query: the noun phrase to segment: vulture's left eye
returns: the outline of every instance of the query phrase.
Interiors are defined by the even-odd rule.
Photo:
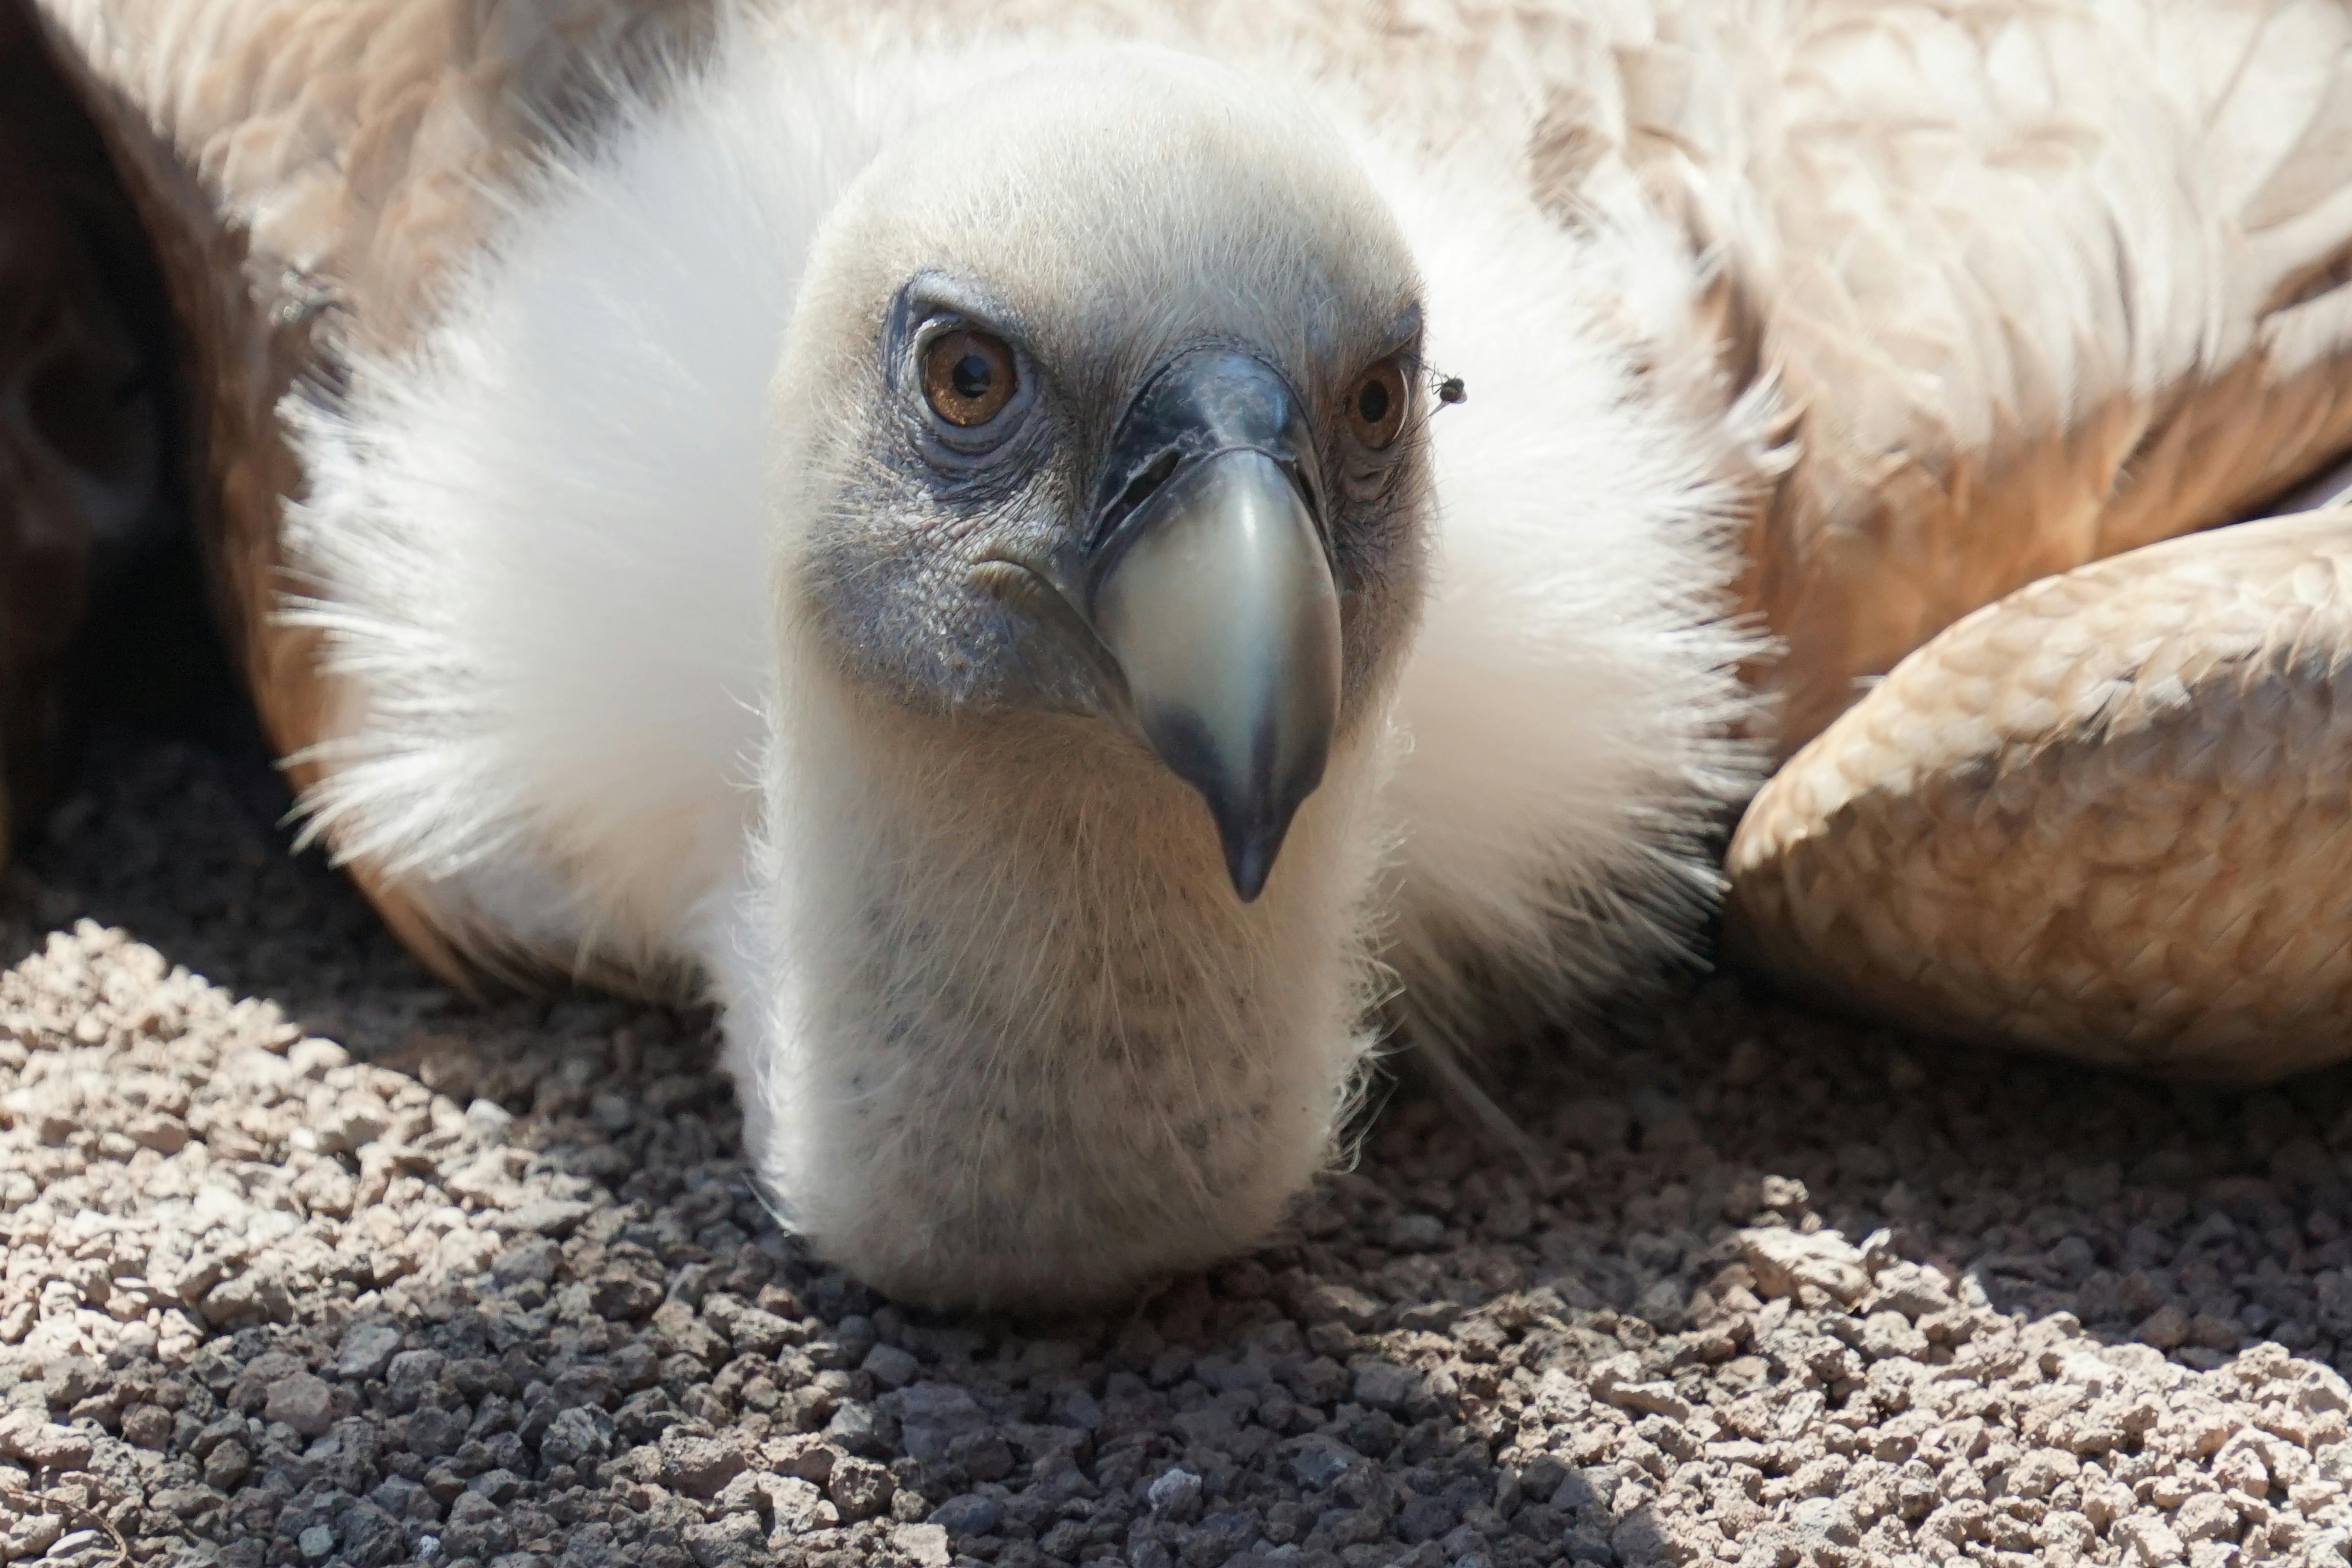
[[[1402,369],[1392,358],[1374,364],[1349,393],[1347,407],[1349,425],[1355,437],[1369,448],[1381,451],[1395,442],[1408,410],[1409,394]]]
[[[923,353],[923,391],[931,411],[950,425],[964,430],[985,425],[1006,407],[1018,389],[1018,373],[1013,353],[1003,341],[988,333],[963,330],[944,332],[927,346]]]

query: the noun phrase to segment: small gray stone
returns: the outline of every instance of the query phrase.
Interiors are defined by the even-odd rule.
[[[361,1501],[341,1512],[335,1522],[341,1546],[341,1558],[353,1568],[384,1568],[407,1557],[403,1527],[390,1512],[372,1502]]]
[[[1356,1368],[1352,1384],[1353,1396],[1360,1404],[1392,1412],[1402,1411],[1423,1389],[1423,1378],[1414,1369],[1382,1361],[1369,1361]]]
[[[951,1561],[946,1531],[936,1525],[902,1523],[892,1531],[891,1542],[898,1553],[917,1568],[948,1568]]]
[[[121,1431],[124,1440],[139,1447],[159,1451],[166,1447],[174,1427],[171,1412],[152,1404],[142,1403],[126,1411],[121,1417]]]
[[[353,1323],[342,1338],[331,1370],[338,1379],[359,1381],[380,1377],[398,1352],[403,1331],[394,1325],[379,1322]]]
[[[663,1292],[659,1284],[634,1272],[606,1274],[568,1289],[585,1289],[584,1304],[594,1314],[609,1320],[632,1321],[644,1318],[663,1302]]]
[[[45,1553],[66,1535],[62,1517],[53,1513],[35,1513],[27,1517],[0,1514],[0,1552],[7,1553],[10,1561],[18,1563],[27,1562]]]
[[[72,1469],[83,1467],[91,1458],[92,1446],[89,1437],[75,1428],[46,1422],[31,1411],[19,1408],[0,1418],[0,1456],[18,1460],[34,1469]]]
[[[394,1519],[414,1521],[437,1521],[442,1510],[428,1490],[420,1483],[399,1475],[386,1477],[369,1495],[370,1499]]]
[[[1393,1527],[1401,1540],[1412,1544],[1437,1540],[1454,1528],[1456,1521],[1454,1510],[1443,1497],[1417,1495],[1407,1499],[1398,1513]]]
[[[930,1513],[929,1521],[941,1526],[954,1538],[971,1538],[990,1535],[1001,1526],[1003,1517],[1003,1506],[993,1499],[979,1493],[966,1493],[949,1499]]]
[[[516,1119],[503,1106],[486,1099],[476,1099],[468,1105],[464,1116],[467,1132],[485,1142],[504,1142]]]
[[[590,1204],[574,1200],[536,1199],[522,1204],[507,1212],[499,1223],[499,1227],[511,1233],[532,1233],[560,1241],[567,1237],[594,1211]]]
[[[407,1447],[415,1456],[425,1458],[454,1453],[467,1437],[467,1420],[457,1412],[438,1405],[428,1405],[408,1416],[403,1428]]]
[[[662,1433],[656,1445],[665,1479],[678,1489],[698,1497],[714,1497],[730,1479],[748,1468],[744,1454],[733,1444],[717,1438],[695,1435],[675,1426]]]
[[[1221,1560],[1246,1546],[1258,1533],[1258,1521],[1254,1513],[1236,1510],[1213,1512],[1202,1519],[1187,1546],[1187,1559],[1196,1554],[1193,1542],[1214,1543],[1216,1551],[1197,1552],[1202,1557]],[[1412,1558],[1394,1560],[1403,1568],[1412,1563]]]
[[[416,1350],[400,1352],[391,1358],[384,1373],[387,1393],[395,1411],[405,1411],[434,1395],[441,1378],[446,1361],[436,1351]]]
[[[233,1492],[242,1484],[251,1468],[251,1457],[245,1444],[235,1439],[226,1439],[217,1443],[205,1459],[202,1473],[206,1484],[224,1493]]]
[[[1444,1246],[1445,1226],[1436,1215],[1419,1213],[1401,1213],[1392,1217],[1386,1228],[1384,1242],[1392,1250],[1415,1252],[1433,1250]]]
[[[1484,1554],[1486,1539],[1472,1525],[1465,1524],[1456,1527],[1439,1541],[1439,1550],[1458,1568],[1474,1554]]]
[[[792,1535],[822,1527],[829,1520],[837,1518],[837,1510],[830,1506],[816,1484],[793,1476],[774,1476],[764,1486],[777,1529]]]
[[[886,1388],[896,1389],[905,1386],[919,1371],[920,1363],[913,1354],[898,1346],[877,1343],[861,1363],[861,1369],[872,1376],[877,1384]]]
[[[776,1314],[748,1305],[724,1294],[713,1297],[704,1304],[704,1316],[724,1335],[736,1354],[772,1355],[797,1337],[797,1327]]]
[[[1303,1439],[1291,1458],[1290,1467],[1293,1476],[1303,1485],[1317,1491],[1328,1489],[1349,1470],[1350,1466],[1360,1461],[1361,1456],[1329,1437],[1318,1435]]]
[[[682,1533],[688,1549],[700,1568],[720,1568],[724,1565],[753,1562],[764,1554],[766,1531],[757,1514],[746,1511],[728,1514],[716,1521],[688,1525]]]
[[[312,1373],[300,1373],[277,1383],[269,1391],[264,1411],[265,1420],[283,1423],[307,1437],[318,1437],[329,1430],[334,1419],[332,1386]]]
[[[153,1508],[186,1519],[194,1518],[218,1500],[205,1487],[192,1486],[164,1487],[154,1492],[148,1500]]]
[[[955,1384],[938,1382],[914,1383],[893,1396],[898,1405],[903,1447],[910,1457],[928,1463],[944,1458],[956,1437],[979,1430],[987,1425],[988,1415],[968,1390]]]
[[[1790,1509],[1789,1519],[1800,1532],[1810,1537],[1827,1539],[1832,1529],[1843,1520],[1844,1510],[1839,1499],[1824,1496],[1808,1498],[1799,1500]]]
[[[874,1517],[887,1510],[896,1489],[890,1472],[880,1465],[864,1458],[845,1458],[835,1462],[827,1484],[827,1493],[845,1522]]]
[[[348,1051],[337,1042],[319,1037],[310,1037],[297,1041],[287,1052],[287,1062],[298,1076],[314,1079],[322,1079],[329,1072],[348,1065],[351,1058]]]
[[[873,1321],[862,1314],[853,1313],[841,1318],[835,1327],[833,1338],[849,1352],[842,1366],[855,1366],[880,1338]]]
[[[611,1417],[600,1408],[573,1406],[556,1415],[540,1441],[540,1455],[546,1463],[577,1465],[584,1458],[602,1458],[611,1452],[614,1427]]]
[[[824,1432],[827,1438],[848,1452],[871,1456],[878,1454],[887,1446],[881,1420],[873,1406],[859,1401],[848,1400],[839,1405]]]
[[[298,1551],[306,1563],[321,1563],[333,1552],[335,1542],[334,1531],[326,1524],[314,1524],[301,1531],[297,1541]]]
[[[814,1435],[804,1434],[784,1441],[778,1455],[777,1469],[782,1474],[809,1481],[821,1488],[829,1479],[832,1468],[839,1457],[835,1451]]]
[[[1147,1500],[1154,1515],[1173,1523],[1186,1523],[1197,1518],[1202,1510],[1202,1481],[1199,1475],[1180,1467],[1168,1469],[1153,1480],[1147,1491]]]
[[[81,1529],[64,1533],[47,1548],[44,1561],[54,1563],[66,1563],[85,1551],[99,1550],[104,1552],[104,1561],[111,1561],[116,1557],[106,1537],[99,1531],[92,1529]]]
[[[553,1280],[563,1260],[561,1247],[553,1240],[535,1235],[503,1250],[492,1260],[490,1271],[494,1283],[500,1289],[512,1289],[525,1283],[545,1284]]]
[[[631,1556],[614,1538],[614,1527],[601,1521],[593,1521],[572,1530],[564,1543],[561,1568],[629,1568]]]

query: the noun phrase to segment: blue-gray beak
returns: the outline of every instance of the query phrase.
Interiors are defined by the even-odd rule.
[[[1140,738],[1207,803],[1236,894],[1250,902],[1262,891],[1297,808],[1321,781],[1338,720],[1341,659],[1339,606],[1322,529],[1312,432],[1288,384],[1259,358],[1233,349],[1202,346],[1178,354],[1146,384],[1118,426],[1098,495],[1082,613],[1123,676]]]

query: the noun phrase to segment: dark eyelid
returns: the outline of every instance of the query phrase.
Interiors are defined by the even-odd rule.
[[[905,340],[936,323],[951,321],[1011,340],[1021,336],[1017,316],[977,284],[937,272],[918,273],[899,289],[892,305],[892,336]]]
[[[916,274],[896,291],[887,309],[879,342],[883,384],[894,395],[905,392],[908,375],[919,375],[917,364],[922,344],[940,331],[964,328],[987,333],[1006,342],[1017,354],[1022,337],[1013,316],[976,285],[934,270]]]

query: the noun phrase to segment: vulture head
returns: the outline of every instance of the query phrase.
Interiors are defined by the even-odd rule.
[[[783,614],[803,623],[824,659],[870,693],[933,714],[1086,713],[1122,732],[1199,793],[1241,901],[1259,896],[1295,810],[1319,782],[1334,735],[1357,724],[1409,621],[1415,581],[1417,284],[1406,247],[1334,135],[1307,117],[1250,104],[1238,84],[1202,64],[1122,57],[1082,89],[1015,76],[903,137],[851,187],[818,239],[775,393],[778,447],[791,455],[778,511]]]
[[[770,560],[778,671],[764,831],[730,1025],[754,1152],[788,1220],[871,1281],[919,1299],[1084,1299],[1245,1245],[1322,1160],[1356,1060],[1368,972],[1356,942],[1363,889],[1383,847],[1370,799],[1383,758],[1384,696],[1418,608],[1427,492],[1420,286],[1406,244],[1335,132],[1219,67],[1121,51],[1031,75],[975,79],[875,157],[831,209],[812,246],[771,395]]]

